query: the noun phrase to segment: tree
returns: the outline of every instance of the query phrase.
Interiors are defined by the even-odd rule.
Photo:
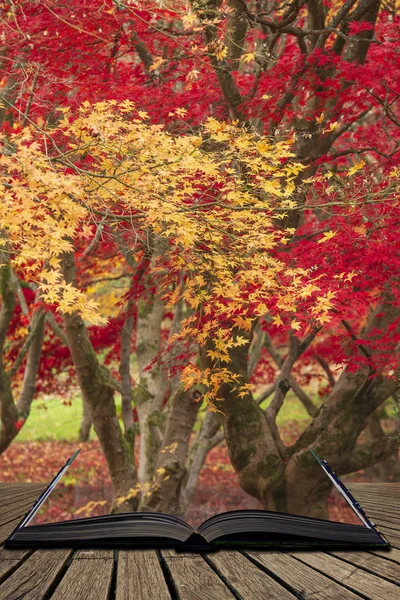
[[[64,318],[66,336],[84,399],[90,407],[94,425],[109,465],[116,497],[123,497],[135,482],[136,472],[132,467],[133,436],[129,363],[131,318],[128,307],[147,267],[157,287],[140,311],[147,326],[143,332],[146,341],[137,340],[137,352],[144,364],[158,356],[157,337],[166,302],[173,307],[182,297],[195,312],[182,321],[178,337],[203,344],[207,336],[214,338],[211,357],[228,362],[228,349],[246,345],[246,339],[233,331],[234,324],[245,332],[249,330],[255,315],[265,311],[271,288],[278,294],[284,265],[270,253],[274,247],[285,242],[285,231],[276,231],[273,215],[292,203],[293,180],[302,166],[291,162],[288,144],[269,145],[267,158],[265,141],[235,126],[209,119],[202,135],[173,137],[161,126],[146,124],[147,115],[127,100],[116,106],[116,102],[85,103],[78,118],[69,121],[66,115],[57,128],[45,134],[46,144],[28,128],[3,140],[4,202],[0,210],[9,264],[27,273],[40,291],[41,307],[55,305]],[[97,359],[84,319],[101,324],[96,306],[77,285],[73,240],[88,231],[98,219],[109,227],[136,272],[129,295],[122,339],[120,368],[125,438],[121,435],[114,404],[115,379]],[[151,436],[157,435],[159,423],[154,421],[154,412],[160,409],[166,389],[151,388],[154,370],[147,379],[144,365],[136,403],[140,415],[144,404],[151,400],[153,422],[148,420],[149,431],[141,430],[144,452]],[[221,382],[236,383],[225,367],[215,367],[207,374],[209,391],[205,396],[213,407]],[[298,282],[309,278],[306,269],[291,269],[285,278],[284,299],[298,294]],[[175,406],[189,398],[178,388],[172,397],[170,425],[177,418]],[[150,481],[156,465],[143,457],[141,483]],[[138,266],[131,253],[137,246],[145,248]],[[194,406],[185,436],[190,434],[197,411]],[[151,336],[155,310],[158,314],[158,326]],[[129,223],[128,237],[118,230],[120,223],[126,227]],[[127,243],[133,238],[141,240],[132,248]],[[149,311],[153,318],[146,322]]]
[[[322,278],[290,307],[291,315],[282,317],[274,300],[258,324],[245,332],[251,347],[248,360],[248,346],[227,349],[229,360],[225,377],[254,381],[267,362],[270,378],[276,363],[280,369],[266,391],[274,394],[267,420],[249,391],[240,399],[225,386],[218,407],[228,414],[209,413],[187,464],[193,465],[187,480],[187,502],[208,447],[222,439],[219,430],[223,421],[232,460],[244,487],[270,507],[276,501],[288,502],[295,475],[307,482],[319,477],[305,458],[312,443],[340,474],[374,463],[396,450],[377,427],[369,445],[359,448],[360,434],[396,386],[398,336],[397,243],[395,228],[398,218],[394,186],[398,156],[398,121],[396,113],[398,71],[397,48],[399,17],[396,3],[365,0],[344,2],[339,8],[334,2],[249,3],[234,1],[193,2],[191,8],[170,2],[156,7],[150,2],[101,4],[93,1],[61,8],[52,2],[15,4],[5,17],[3,63],[8,66],[4,83],[3,131],[9,131],[10,125],[32,121],[45,129],[57,120],[57,106],[71,106],[72,115],[83,100],[134,97],[138,107],[148,112],[152,123],[167,122],[170,133],[195,132],[207,115],[222,121],[232,119],[267,136],[271,145],[294,138],[294,160],[304,165],[294,180],[293,205],[286,207],[287,216],[281,220],[282,232],[289,230],[289,241],[273,255],[289,268],[312,269],[315,277],[329,273],[330,285]],[[153,381],[148,369],[154,367],[165,324],[151,278],[143,264],[139,270],[147,301],[131,299],[132,313],[126,320],[125,333],[132,325],[138,333],[153,331],[151,344],[137,347],[141,373],[140,384],[158,399],[153,403],[135,387],[140,425],[149,448],[159,448],[162,370]],[[292,449],[283,449],[274,420],[291,386],[315,420]],[[318,378],[325,372],[328,382],[324,404],[318,414],[300,384],[305,378],[301,367],[308,362],[319,367]],[[209,347],[202,354],[202,366],[185,368],[186,382],[196,386],[210,384],[203,372],[217,369],[215,348]],[[254,421],[252,433],[266,439],[252,457],[246,436],[234,447],[246,416]],[[306,315],[315,301],[325,308],[325,321],[311,332]],[[326,489],[320,481],[314,491],[317,514],[323,514]],[[188,362],[187,348],[169,356],[169,365]],[[304,483],[304,501],[299,498],[298,511],[308,511],[308,488]],[[338,380],[332,370],[336,364],[348,365]],[[102,225],[100,219],[91,235],[95,246]],[[120,234],[119,250],[126,259],[129,255]],[[277,345],[284,343],[288,353],[278,354]],[[191,297],[188,291],[182,310],[184,315]],[[345,414],[352,434],[341,424]],[[175,328],[183,317],[176,311]],[[289,297],[279,302],[289,308]],[[248,285],[248,297],[255,291]]]

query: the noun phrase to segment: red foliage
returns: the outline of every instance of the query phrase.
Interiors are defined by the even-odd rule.
[[[366,59],[358,62],[348,61],[333,49],[333,33],[323,50],[317,46],[305,55],[295,36],[287,35],[285,43],[273,59],[259,56],[260,71],[255,71],[252,64],[233,69],[232,75],[244,100],[240,108],[246,119],[260,120],[265,131],[274,133],[277,139],[290,137],[299,121],[314,123],[323,113],[327,103],[333,104],[335,116],[324,127],[336,122],[341,134],[330,151],[314,159],[321,171],[333,170],[340,177],[354,160],[368,152],[372,158],[347,185],[347,198],[354,196],[357,210],[339,206],[323,211],[307,210],[288,252],[283,245],[276,256],[287,265],[313,269],[316,276],[321,276],[321,290],[302,300],[292,316],[301,324],[302,334],[309,324],[310,306],[317,296],[333,290],[335,294],[331,318],[311,350],[304,354],[297,373],[306,384],[316,369],[316,353],[333,366],[347,364],[354,369],[369,361],[357,348],[377,350],[370,368],[390,373],[394,359],[392,349],[400,338],[394,326],[373,332],[368,339],[360,334],[367,315],[385,289],[390,289],[395,304],[400,301],[400,291],[392,276],[400,268],[398,226],[400,222],[399,207],[388,198],[376,203],[362,202],[368,193],[378,194],[389,172],[399,164],[398,127],[395,110],[400,90],[400,64],[398,58],[398,41],[400,37],[400,17],[384,5],[380,12]],[[134,99],[137,106],[149,113],[152,123],[167,122],[171,133],[191,131],[208,116],[225,119],[230,117],[216,74],[205,51],[201,28],[181,31],[182,3],[168,3],[168,10],[154,2],[116,3],[111,0],[72,0],[68,2],[18,0],[10,11],[4,6],[0,33],[7,47],[3,81],[9,77],[25,82],[18,88],[17,109],[10,109],[2,126],[3,133],[10,133],[21,126],[22,116],[29,109],[29,120],[41,128],[58,118],[60,107],[70,106],[72,116],[83,101]],[[75,378],[68,350],[48,328],[38,380],[38,392],[66,391],[71,388]],[[78,284],[85,288],[105,273],[103,259],[109,258],[117,251],[106,228],[92,256],[85,253],[89,240],[82,236],[77,250]],[[105,327],[91,328],[90,335],[96,351],[104,352],[106,365],[119,358],[119,335],[124,316],[122,312]],[[143,274],[147,267],[141,244],[136,243],[127,230],[125,239],[139,254],[131,285],[121,303],[144,294]],[[18,331],[25,318],[17,306],[11,332],[7,361],[13,362],[25,336]],[[253,376],[254,383],[267,383],[273,379],[275,367],[264,354]],[[368,22],[349,19],[349,36],[367,36],[373,26]],[[276,343],[285,343],[290,326],[289,319],[282,330],[268,323],[263,325]],[[169,365],[171,376],[186,366],[192,349],[188,347]],[[250,49],[257,39],[261,44],[267,37],[258,27],[248,29],[247,44]],[[324,204],[329,180],[315,185],[317,204]],[[146,47],[155,70],[139,57],[138,43]],[[294,100],[282,111],[280,102],[288,91],[293,93]],[[337,231],[336,236],[323,244],[318,243],[324,231]],[[187,108],[186,118],[167,116],[178,107]],[[220,34],[223,38],[226,4],[221,3]],[[280,312],[272,296],[268,309],[274,315]],[[379,171],[382,175],[381,182],[374,183],[369,175]],[[357,339],[342,325],[348,322]],[[28,305],[31,292],[23,289]],[[158,360],[169,360],[162,352]],[[310,210],[316,201],[309,197]],[[326,1],[327,11],[334,4]],[[164,329],[164,348],[168,332]],[[24,362],[19,372],[22,379]]]

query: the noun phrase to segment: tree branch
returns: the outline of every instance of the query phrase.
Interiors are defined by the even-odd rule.
[[[42,327],[45,316],[43,308],[41,306],[35,313],[32,318],[31,324],[31,328],[9,372],[11,377],[12,377],[16,374],[22,363],[32,343],[38,334]]]
[[[356,445],[349,456],[343,460],[340,465],[339,472],[341,475],[355,472],[372,466],[395,453],[398,449],[398,442],[395,436],[391,435],[383,435],[368,443]]]
[[[328,378],[329,383],[332,387],[336,384],[336,380],[328,364],[322,356],[316,353],[315,357],[317,361],[325,372]]]
[[[295,358],[293,364],[288,373],[288,381],[289,389],[291,388],[302,403],[308,414],[313,417],[317,414],[318,409],[314,404],[309,396],[304,392],[290,372],[296,360],[304,350]],[[275,395],[274,399],[266,410],[269,417],[274,420],[277,414],[273,415],[272,411],[275,410],[273,403],[278,402],[276,399],[279,388],[279,384],[281,380],[282,373],[285,363],[281,357],[277,353],[273,347],[271,339],[267,335],[266,340],[266,346],[271,355],[281,372],[275,383]],[[282,399],[282,403],[278,410],[278,413],[283,403],[288,389]],[[278,397],[280,397],[282,392],[280,392]],[[272,404],[273,406],[272,410],[270,410]],[[311,339],[309,343],[311,343]]]

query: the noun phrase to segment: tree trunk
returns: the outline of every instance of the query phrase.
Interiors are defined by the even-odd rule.
[[[36,382],[45,331],[45,314],[42,308],[37,309],[33,314],[30,325],[30,331],[11,369],[5,370],[3,354],[7,333],[13,317],[16,301],[13,279],[10,264],[9,253],[2,251],[0,255],[0,294],[2,302],[0,313],[0,421],[1,425],[0,434],[0,454],[6,450],[17,435],[19,430],[17,424],[20,419],[26,420],[30,413],[31,404],[36,390]],[[27,356],[21,392],[16,405],[12,389],[12,377],[19,369],[26,354]]]
[[[250,391],[243,397],[228,384],[222,384],[219,397],[223,398],[220,408],[224,414],[223,425],[231,463],[237,473],[241,487],[248,493],[256,498],[266,506],[270,506],[272,501],[271,488],[280,481],[284,470],[284,464],[278,448],[278,442],[264,413],[254,399]],[[248,348],[238,347],[230,351],[230,362],[227,367],[233,375],[238,377],[237,384],[242,386],[248,383],[247,364]],[[212,362],[207,355],[208,345],[201,352],[202,368],[212,368]]]
[[[162,448],[158,458],[153,492],[143,499],[143,504],[139,509],[163,512],[183,516],[183,511],[180,501],[180,497],[183,479],[186,473],[185,463],[187,456],[189,439],[193,428],[200,405],[200,394],[195,391],[191,393],[179,388],[172,399],[170,412],[167,424]]]
[[[312,421],[292,447],[284,447],[275,420],[278,411],[284,402],[285,390],[280,390],[273,400],[265,416],[250,393],[241,398],[227,383],[220,387],[220,395],[223,399],[221,409],[224,414],[224,429],[231,462],[238,476],[240,485],[246,492],[260,500],[264,508],[307,515],[322,518],[327,518],[327,498],[331,490],[331,483],[310,452],[312,448],[330,464],[338,475],[349,473],[368,467],[390,456],[395,452],[397,443],[395,436],[381,434],[372,443],[361,444],[358,438],[367,425],[370,415],[389,397],[398,389],[400,369],[389,379],[378,373],[370,379],[373,361],[354,372],[345,369],[337,381],[329,396]],[[398,319],[400,308],[394,307],[389,298],[384,298],[371,314],[363,335],[373,336],[375,331],[381,329],[385,330]],[[229,370],[238,378],[241,385],[247,383],[247,348],[237,347],[230,351]],[[297,341],[292,343],[293,348],[285,362],[286,370],[282,368],[278,381],[287,381],[296,356],[300,356],[301,345],[306,347],[307,337],[303,342]],[[202,350],[202,368],[212,367],[212,362]],[[387,349],[388,354],[399,352],[399,345]]]
[[[197,438],[190,449],[187,470],[183,483],[183,488],[181,502],[182,512],[186,512],[196,492],[199,475],[209,451],[218,443],[224,439],[224,433],[219,431],[223,422],[223,417],[220,413],[208,411],[205,416],[202,427]]]
[[[107,369],[100,365],[90,340],[84,320],[74,311],[72,314],[65,314],[64,319],[68,341],[78,380],[84,399],[90,406],[92,414],[94,428],[99,440],[107,462],[113,486],[113,500],[111,512],[123,512],[136,510],[138,503],[136,496],[132,496],[119,503],[118,498],[129,496],[130,490],[135,489],[137,482],[136,468],[134,462],[134,457],[124,439],[118,420],[114,399],[114,388]],[[75,284],[76,271],[73,252],[62,255],[62,265],[64,276],[66,282]]]
[[[399,450],[397,447],[393,454],[382,461],[366,469],[367,476],[373,481],[385,482],[390,481],[395,482],[400,481],[400,473]],[[373,443],[376,439],[381,439],[384,434],[381,422],[381,410],[377,409],[370,417],[366,431],[369,443]]]
[[[160,367],[156,365],[148,369],[160,350],[160,332],[164,309],[164,305],[158,296],[149,293],[147,298],[139,300],[137,323],[137,341],[136,352],[139,369],[139,383],[134,392],[134,398],[140,423],[139,478],[141,485],[153,477],[158,454],[161,444],[159,425],[161,415],[160,410],[155,410],[154,401],[160,391]]]
[[[89,441],[91,426],[92,428],[92,418],[91,407],[89,403],[82,398],[82,417],[79,432],[79,442],[87,442]]]
[[[139,384],[134,391],[134,398],[139,419],[140,431],[140,441],[139,478],[140,484],[150,481],[154,475],[158,455],[162,442],[161,423],[163,418],[162,411],[163,400],[167,392],[169,384],[168,378],[161,367],[154,363],[161,347],[161,326],[164,314],[164,304],[160,297],[154,290],[158,283],[152,279],[147,282],[147,295],[138,301],[138,308],[136,328],[136,353],[139,370]],[[164,249],[162,240],[155,240],[152,247],[150,268],[158,257],[162,255]]]

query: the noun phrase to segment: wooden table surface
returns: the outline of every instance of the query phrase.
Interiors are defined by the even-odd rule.
[[[0,600],[178,600],[268,600],[310,599],[317,600],[400,600],[400,484],[354,484],[349,487],[368,515],[388,538],[393,547],[389,552],[382,550],[343,552],[300,551],[292,552],[262,551],[220,551],[208,554],[178,554],[173,551],[141,550],[7,550],[0,546]],[[2,544],[45,487],[39,484],[0,484],[0,544]]]

